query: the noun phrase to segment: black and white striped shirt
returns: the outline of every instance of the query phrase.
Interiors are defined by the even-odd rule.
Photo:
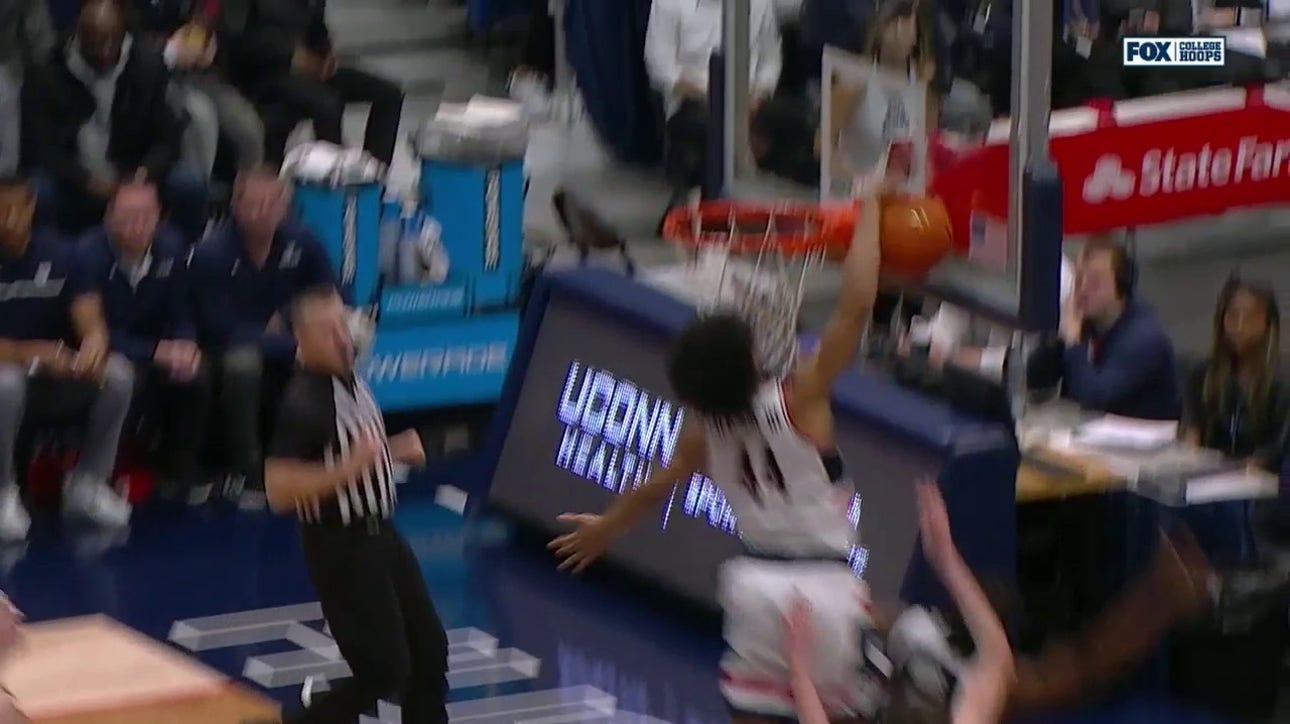
[[[360,519],[386,519],[392,517],[397,498],[390,451],[385,441],[386,433],[381,413],[368,386],[356,376],[339,377],[297,369],[287,388],[279,413],[269,457],[321,462],[332,468],[347,458],[353,445],[365,436],[374,436],[382,442],[377,464],[343,485],[334,497],[297,503],[297,516],[302,522],[347,524]]]

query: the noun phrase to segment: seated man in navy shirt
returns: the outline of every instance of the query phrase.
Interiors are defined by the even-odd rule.
[[[198,466],[209,409],[209,388],[197,342],[187,281],[188,244],[178,230],[161,222],[160,204],[156,187],[137,181],[120,186],[110,202],[104,225],[87,233],[80,243],[75,266],[78,290],[96,293],[101,300],[108,329],[110,349],[128,359],[134,366],[136,385],[136,410],[141,407],[156,412],[163,443],[163,492],[186,496],[191,503],[203,502],[210,489],[200,485]]]
[[[327,252],[318,239],[304,226],[288,219],[290,188],[269,168],[255,168],[240,173],[235,184],[231,206],[232,218],[195,249],[190,266],[200,345],[212,357],[218,380],[218,415],[224,426],[224,443],[233,474],[225,494],[236,497],[244,509],[263,509],[265,505],[260,415],[263,401],[280,395],[294,363],[295,343],[288,325],[290,300],[302,290],[337,283]]]
[[[1062,384],[1062,395],[1089,410],[1143,419],[1178,420],[1182,412],[1173,344],[1151,307],[1133,296],[1137,269],[1124,247],[1103,238],[1087,242],[1077,267],[1075,293],[1063,311],[1059,342],[1039,350],[1029,363],[1029,383],[1032,388],[1047,388]]]
[[[88,413],[77,465],[64,483],[63,503],[66,510],[106,526],[127,526],[131,513],[130,505],[109,487],[123,424],[128,412],[133,384],[130,364],[109,352],[108,335],[97,295],[81,293],[68,275],[73,247],[64,240],[32,226],[36,197],[26,179],[0,178],[0,540],[25,539],[31,520],[21,502],[15,466],[15,445],[25,414],[58,422],[85,409]]]

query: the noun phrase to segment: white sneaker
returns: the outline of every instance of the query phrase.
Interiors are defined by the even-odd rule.
[[[246,485],[246,476],[231,474],[224,478],[220,493],[224,499],[235,502],[239,499]]]
[[[306,708],[310,707],[313,699],[313,691],[315,683],[314,677],[310,676],[303,681],[300,697],[301,704]]]
[[[262,491],[251,489],[244,489],[238,498],[237,502],[237,506],[239,510],[250,512],[264,511],[268,508],[266,494]]]
[[[64,484],[63,497],[64,513],[83,517],[98,525],[109,527],[123,527],[129,524],[132,511],[132,506],[114,491],[101,481],[87,480],[69,480]]]
[[[15,542],[25,540],[30,529],[31,521],[29,514],[21,502],[19,490],[16,486],[11,485],[0,488],[0,542]]]

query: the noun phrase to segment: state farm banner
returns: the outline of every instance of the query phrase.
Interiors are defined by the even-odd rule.
[[[1218,214],[1233,208],[1290,202],[1290,86],[1280,84],[1252,89],[1225,88],[1128,101],[1101,109],[1087,108],[1055,113],[1051,124],[1051,153],[1061,172],[1064,189],[1064,233],[1083,234]],[[954,160],[939,166],[931,189],[945,200],[956,222],[956,232],[967,233],[979,215],[1005,220],[1008,207],[1008,146],[1005,120],[979,148],[959,152]]]

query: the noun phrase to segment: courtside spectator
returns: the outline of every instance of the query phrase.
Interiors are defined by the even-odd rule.
[[[1279,472],[1290,430],[1290,395],[1280,374],[1279,313],[1277,302],[1272,288],[1233,275],[1221,290],[1213,321],[1213,341],[1210,355],[1188,378],[1184,398],[1184,433],[1189,442],[1213,449],[1273,472]]]
[[[77,465],[63,484],[64,509],[109,527],[127,525],[132,508],[109,487],[122,427],[129,408],[133,382],[130,364],[109,351],[109,338],[97,295],[81,293],[69,277],[74,247],[51,231],[33,226],[36,199],[32,186],[21,178],[0,179],[0,540],[24,539],[31,521],[20,499],[15,461],[17,433],[29,414],[39,421],[61,421],[78,413],[86,416]]]
[[[178,166],[185,119],[170,103],[170,77],[159,51],[127,34],[121,6],[112,0],[93,0],[84,7],[72,42],[53,51],[48,69],[38,75],[42,81],[33,98],[40,98],[37,125],[42,171],[47,175],[40,187],[40,222],[78,233],[101,222],[108,202],[121,182],[142,178],[159,185],[171,219],[191,243],[200,238],[207,218],[207,181],[200,173]]]
[[[172,71],[189,118],[186,140],[185,161],[208,176],[213,172],[220,141],[225,139],[229,143],[239,168],[257,165],[264,159],[264,128],[257,110],[224,76],[224,54],[220,53],[216,33],[219,9],[219,0],[131,0],[141,29],[161,48],[167,65]]]
[[[644,60],[652,85],[663,96],[667,115],[665,159],[665,172],[674,191],[668,208],[684,203],[703,180],[709,123],[709,60],[720,49],[722,41],[722,3],[718,0],[653,0],[645,41]],[[750,111],[755,114],[777,89],[782,67],[781,45],[775,9],[768,0],[752,0],[750,6],[749,70],[752,99]]]
[[[12,174],[17,170],[20,161],[22,142],[21,90],[28,67],[45,61],[51,52],[56,40],[46,0],[0,0],[0,176]]]
[[[1181,415],[1174,347],[1153,309],[1135,296],[1136,264],[1123,246],[1097,237],[1086,244],[1077,265],[1074,296],[1063,309],[1058,342],[1037,351],[1029,363],[1030,387],[1051,388],[1061,383],[1063,396],[1090,410],[1144,419],[1177,420]]]
[[[226,45],[238,83],[256,102],[281,108],[290,119],[312,121],[315,139],[342,145],[342,119],[347,104],[370,103],[363,148],[388,166],[393,158],[404,98],[401,87],[383,78],[340,63],[326,23],[326,0],[222,0],[228,19],[224,24],[228,34]],[[281,161],[291,126],[272,122],[267,130],[267,156],[272,160]]]
[[[301,224],[288,220],[290,189],[271,169],[259,168],[242,171],[234,185],[231,219],[194,250],[190,270],[201,347],[212,357],[218,380],[218,416],[223,423],[225,451],[234,476],[225,492],[247,509],[264,508],[261,414],[264,404],[279,397],[294,364],[295,343],[288,325],[290,300],[300,291],[336,282],[327,252],[315,235]]]
[[[1273,473],[1280,473],[1290,435],[1290,393],[1280,372],[1279,311],[1272,287],[1234,276],[1221,289],[1213,320],[1213,341],[1209,357],[1190,374],[1184,389],[1184,439]],[[1256,548],[1250,534],[1246,503],[1215,503],[1188,510],[1186,516],[1211,554],[1224,564],[1250,562]],[[1274,519],[1284,512],[1284,502],[1260,506],[1259,518]]]
[[[160,471],[164,492],[201,503],[210,489],[201,487],[198,466],[209,415],[210,387],[196,340],[191,298],[186,280],[188,245],[177,230],[161,221],[160,205],[155,187],[140,182],[121,185],[109,205],[104,225],[89,232],[81,241],[75,263],[77,290],[99,296],[108,327],[110,349],[132,362],[136,381],[135,412],[151,416],[160,434]]]

